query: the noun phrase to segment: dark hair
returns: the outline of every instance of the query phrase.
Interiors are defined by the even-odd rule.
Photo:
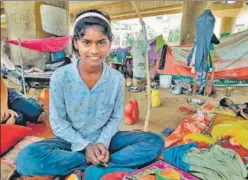
[[[243,111],[245,114],[248,114],[248,108],[244,108]]]
[[[72,47],[74,52],[78,52],[78,51],[74,46],[74,40],[78,40],[80,38],[84,36],[85,30],[86,30],[88,26],[95,25],[100,25],[103,31],[103,34],[107,36],[111,43],[113,39],[113,36],[111,28],[109,24],[104,20],[98,17],[85,17],[77,22],[75,25],[74,30],[74,34],[72,40]],[[88,9],[90,10],[83,11],[77,14],[76,19],[75,17],[75,21],[80,15],[91,12],[97,13],[105,17],[109,22],[111,21],[109,16],[107,13],[94,9]]]
[[[220,105],[224,107],[228,107],[228,105],[226,101],[226,98],[224,98],[220,100]]]

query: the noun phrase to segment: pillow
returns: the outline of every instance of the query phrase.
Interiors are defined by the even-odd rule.
[[[1,142],[0,155],[1,155],[7,151],[12,147],[20,140],[24,138],[24,137],[33,129],[22,126],[7,124],[1,124]]]

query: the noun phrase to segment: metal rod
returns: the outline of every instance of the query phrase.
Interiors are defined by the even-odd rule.
[[[21,84],[23,87],[24,95],[26,95],[26,87],[25,86],[26,82],[25,84],[24,70],[22,57],[21,44],[20,38],[18,39],[19,51],[19,56],[21,64],[22,74],[22,84]]]

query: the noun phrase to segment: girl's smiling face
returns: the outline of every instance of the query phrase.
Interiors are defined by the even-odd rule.
[[[105,35],[104,35],[102,27],[98,25],[92,25],[87,27],[82,37],[76,40],[74,40],[74,45],[76,49],[77,49],[82,61],[86,63],[92,67],[96,67],[100,65],[105,59],[108,56],[111,44],[111,43],[107,36]]]

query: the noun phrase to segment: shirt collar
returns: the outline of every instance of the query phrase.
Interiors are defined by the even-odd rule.
[[[109,76],[110,66],[107,65],[106,62],[103,61],[103,70],[100,80],[99,78],[99,83],[101,83],[107,80],[108,74]],[[80,76],[79,72],[77,67],[80,60],[81,59],[78,59],[72,62],[73,66],[75,69],[78,75]]]

